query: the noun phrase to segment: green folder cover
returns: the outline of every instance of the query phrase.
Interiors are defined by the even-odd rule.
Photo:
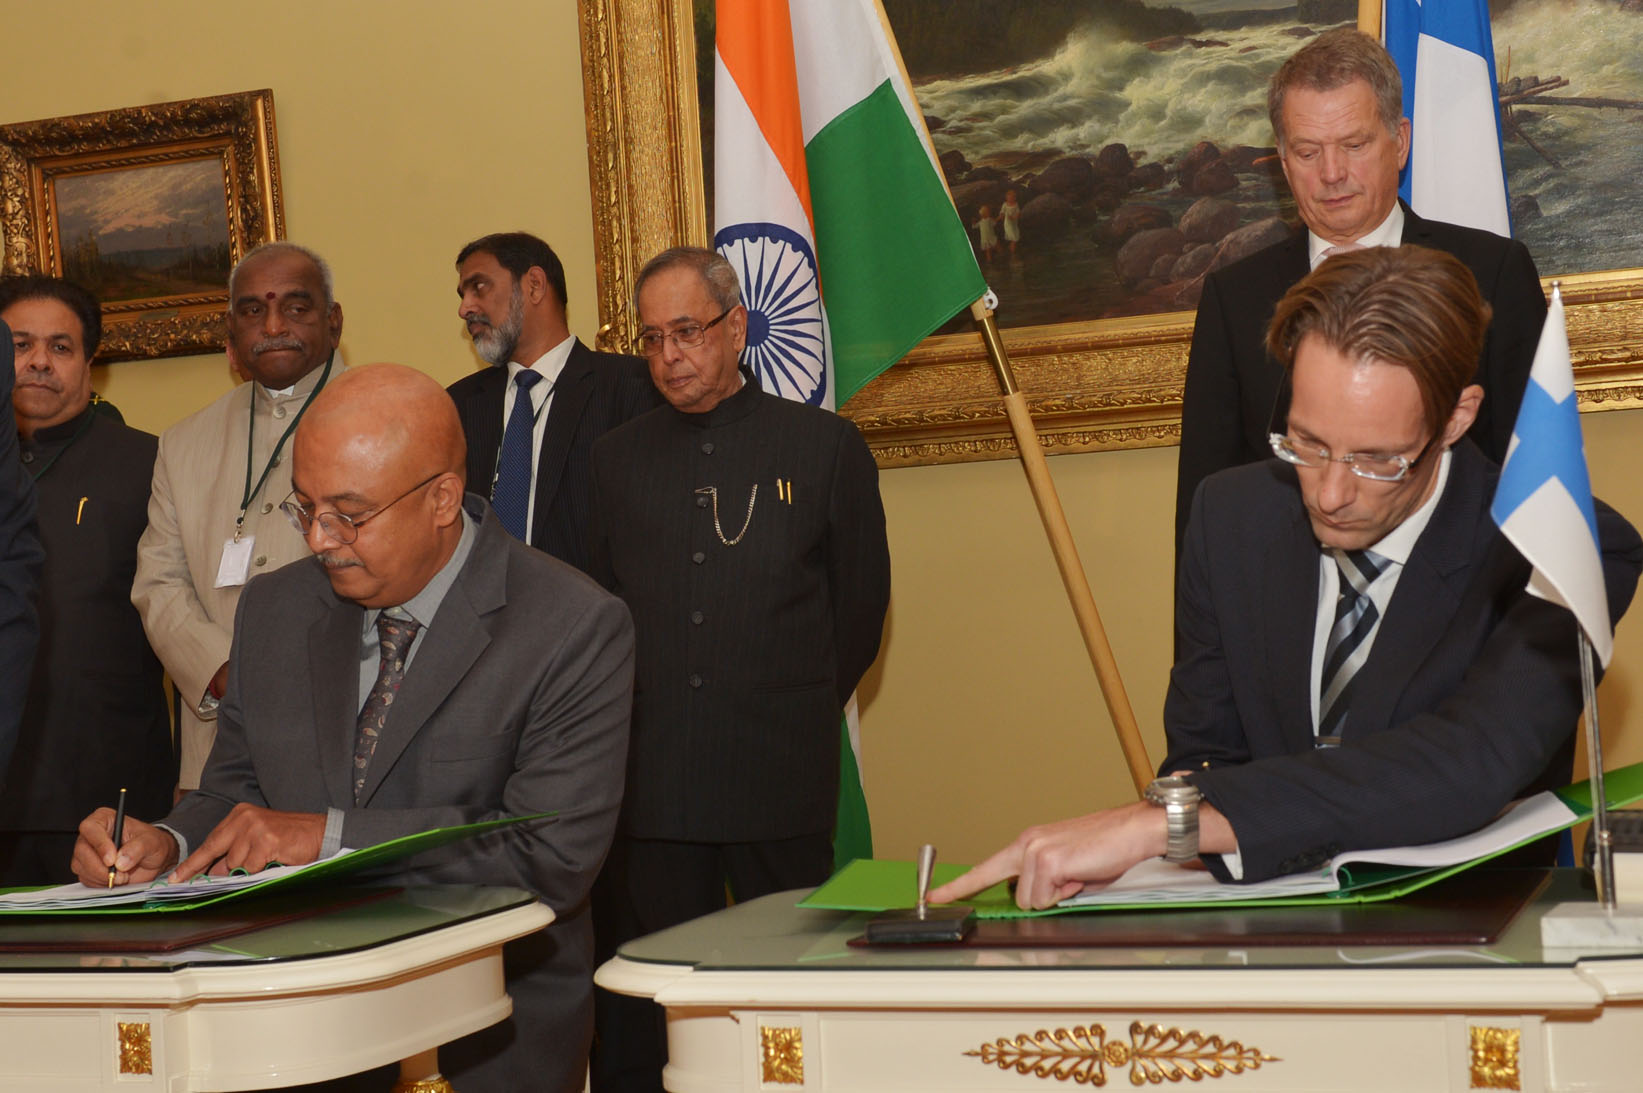
[[[1575,814],[1572,819],[1462,863],[1438,867],[1406,867],[1357,862],[1340,869],[1340,888],[1329,892],[1201,901],[1171,899],[1154,902],[1090,903],[1026,912],[1015,905],[1009,883],[997,884],[964,901],[981,918],[1022,918],[1082,912],[1233,907],[1318,905],[1374,902],[1400,897],[1550,834],[1589,820],[1593,812],[1589,780],[1555,791],[1555,796]],[[916,890],[916,866],[914,862],[859,859],[844,868],[798,904],[811,909],[876,912],[912,905]],[[1610,809],[1643,800],[1643,762],[1605,773],[1605,798]],[[962,874],[969,867],[956,864],[937,864],[931,886],[938,886]]]
[[[200,898],[105,905],[89,902],[81,906],[38,909],[26,907],[0,908],[0,915],[82,915],[145,914],[186,911],[271,892],[285,892],[304,885],[332,882],[398,860],[511,825],[553,818],[554,813],[539,813],[429,830],[404,836],[317,862],[299,871],[271,878],[265,882],[245,884],[231,889],[212,891],[212,878],[199,878],[187,883],[199,885]],[[18,892],[26,889],[0,890],[0,898],[8,892]]]

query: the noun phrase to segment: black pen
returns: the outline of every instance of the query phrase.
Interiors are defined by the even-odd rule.
[[[127,789],[123,786],[119,792],[112,834],[113,841],[116,849],[116,861],[108,869],[108,887],[112,889],[115,880],[118,854],[122,842],[126,803]]]

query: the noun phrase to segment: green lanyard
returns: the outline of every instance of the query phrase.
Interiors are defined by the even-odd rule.
[[[88,432],[96,415],[96,405],[104,400],[94,393],[84,413],[84,420],[66,443],[36,470],[30,470],[31,480],[36,482],[50,470],[62,455]]]
[[[252,484],[253,464],[253,447],[255,412],[255,380],[252,385],[248,426],[246,485],[239,512],[235,522],[233,541],[240,542],[245,516],[251,502],[260,492],[272,469],[277,463],[284,446],[295,430],[308,407],[327,381],[334,358],[334,354],[328,359],[317,384],[307,397],[292,421],[278,441],[255,484]]]

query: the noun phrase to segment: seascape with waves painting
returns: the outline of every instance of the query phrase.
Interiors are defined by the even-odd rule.
[[[1000,304],[1000,324],[1019,327],[1193,309],[1204,273],[1273,242],[1298,223],[1275,154],[1264,100],[1268,78],[1287,56],[1318,31],[1356,20],[1356,0],[1177,0],[1169,5],[1128,0],[883,0],[963,219]],[[1546,275],[1643,266],[1643,132],[1643,4],[1638,0],[1496,0],[1492,7],[1498,70],[1508,114],[1506,154],[1516,230]]]

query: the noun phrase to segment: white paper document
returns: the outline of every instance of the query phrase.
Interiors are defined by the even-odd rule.
[[[1088,888],[1057,905],[1064,907],[1134,903],[1159,904],[1228,901],[1319,894],[1341,889],[1340,868],[1356,863],[1435,869],[1467,862],[1514,846],[1573,823],[1578,816],[1552,792],[1542,792],[1514,804],[1493,822],[1467,835],[1437,843],[1347,852],[1315,870],[1248,884],[1223,884],[1206,870],[1153,859],[1143,861],[1106,886]]]
[[[77,882],[61,886],[24,891],[0,891],[0,911],[19,910],[39,911],[77,909],[91,910],[123,904],[201,900],[241,888],[266,883],[281,877],[303,872],[321,863],[335,860],[354,852],[345,848],[334,855],[302,865],[275,865],[254,873],[237,872],[221,876],[202,875],[187,881],[171,884],[163,877],[150,882],[120,885],[112,888],[89,886]]]

